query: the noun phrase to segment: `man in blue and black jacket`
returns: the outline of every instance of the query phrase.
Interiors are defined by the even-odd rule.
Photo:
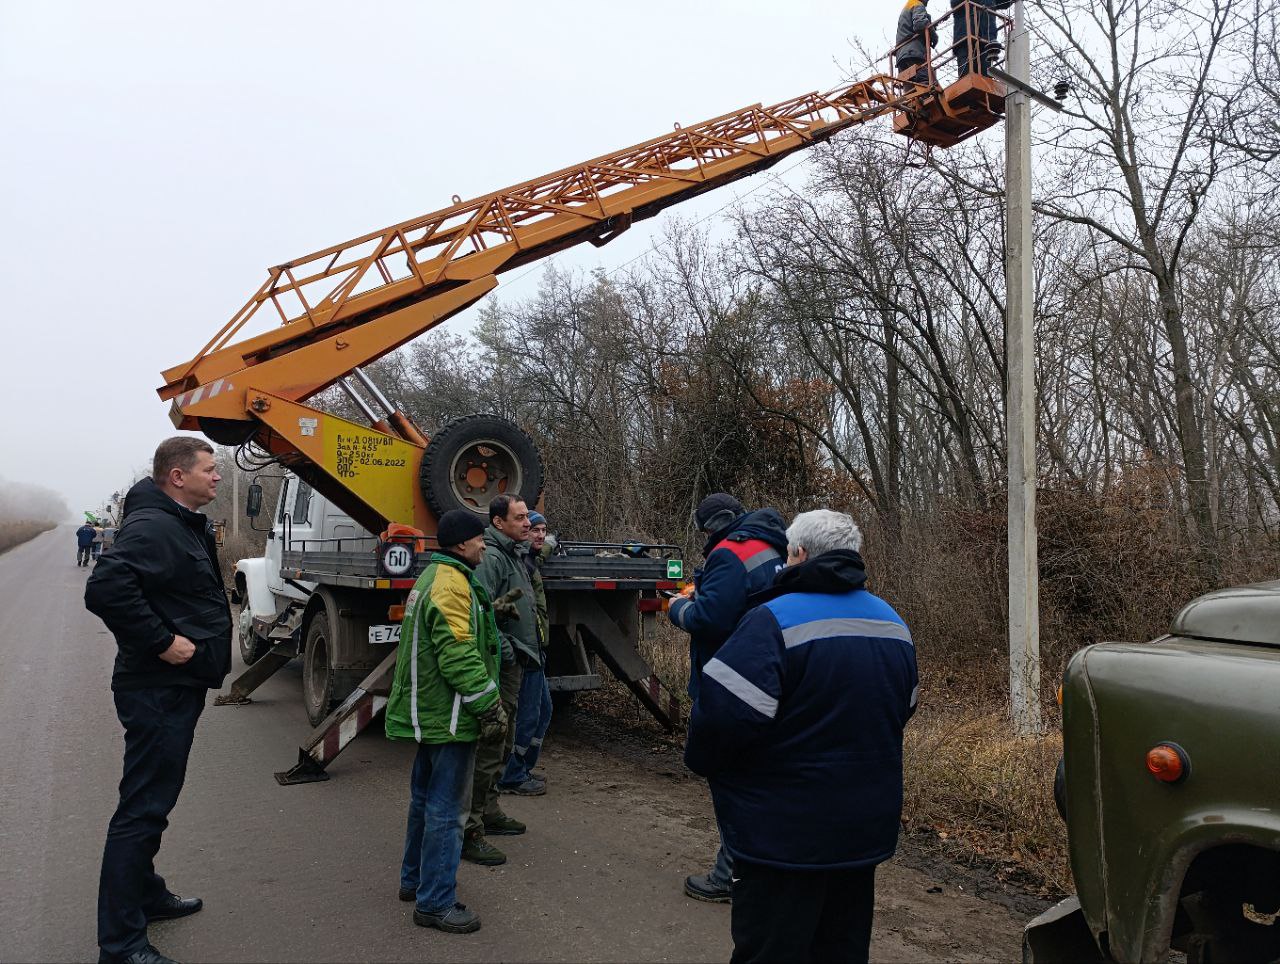
[[[724,845],[733,859],[733,961],[867,961],[872,923],[875,866],[891,857],[896,847],[902,802],[902,737],[919,695],[914,645],[905,623],[888,604],[866,590],[860,531],[849,516],[824,509],[798,515],[787,531],[787,566],[703,669],[702,685],[692,710],[685,760],[690,769],[709,778]]]
[[[701,685],[702,669],[729,636],[748,608],[749,595],[768,588],[783,565],[786,549],[785,523],[776,509],[766,508],[748,513],[737,499],[725,493],[715,493],[702,500],[695,511],[695,525],[708,537],[703,552],[705,564],[694,576],[694,595],[677,597],[669,604],[668,615],[674,625],[690,634],[690,696],[696,700]],[[731,901],[732,863],[722,845],[710,873],[687,876],[684,889],[688,897],[711,902]]]

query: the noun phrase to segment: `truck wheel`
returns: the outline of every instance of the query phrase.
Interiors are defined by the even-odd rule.
[[[315,615],[309,623],[303,657],[303,701],[308,720],[314,728],[330,713],[334,695],[333,641],[326,612],[322,611]]]
[[[437,517],[452,509],[465,509],[483,515],[494,498],[502,494],[519,494],[532,509],[541,494],[543,486],[543,468],[540,456],[531,438],[512,422],[493,415],[473,415],[452,422],[431,439],[420,464],[420,485],[427,503]]]
[[[322,586],[313,597],[319,604],[307,623],[303,654],[303,702],[309,721],[315,727],[360,684],[374,663],[364,667],[352,657],[367,648],[367,622],[342,613],[352,607],[352,596]]]
[[[252,665],[270,650],[271,646],[269,642],[262,639],[254,633],[252,626],[252,613],[247,605],[241,608],[238,623],[238,640],[241,657],[246,666]]]

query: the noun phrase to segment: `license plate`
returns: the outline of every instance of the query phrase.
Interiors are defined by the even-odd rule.
[[[401,625],[370,625],[369,630],[369,643],[374,645],[381,644],[398,644],[400,637]]]

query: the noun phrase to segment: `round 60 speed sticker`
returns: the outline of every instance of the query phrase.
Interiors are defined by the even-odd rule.
[[[388,575],[394,577],[405,576],[412,572],[416,557],[412,546],[398,542],[388,542],[381,545],[379,552],[380,567]]]

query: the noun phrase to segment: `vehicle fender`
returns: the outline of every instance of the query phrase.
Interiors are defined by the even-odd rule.
[[[1183,820],[1158,842],[1150,864],[1153,872],[1146,889],[1149,895],[1137,946],[1126,946],[1123,960],[1142,961],[1158,959],[1168,945],[1184,880],[1191,864],[1197,856],[1215,847],[1230,844],[1246,844],[1280,853],[1280,806],[1274,809],[1205,806],[1187,812]],[[1123,939],[1123,927],[1112,927],[1112,938],[1119,944]],[[1119,958],[1118,949],[1113,943],[1112,952]]]
[[[278,611],[275,596],[271,591],[267,579],[267,560],[263,558],[240,559],[236,564],[235,574],[236,590],[240,596],[242,606],[247,607],[254,616],[268,619],[273,618]]]

